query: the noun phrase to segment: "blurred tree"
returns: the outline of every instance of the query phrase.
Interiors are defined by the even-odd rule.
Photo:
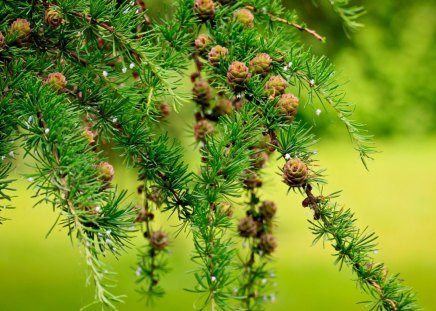
[[[366,121],[371,131],[379,135],[435,134],[436,129],[436,84],[433,77],[436,69],[436,20],[433,15],[436,9],[436,4],[432,1],[414,1],[396,0],[374,1],[354,1],[357,5],[364,4],[367,12],[360,20],[365,26],[364,31],[358,31],[350,34],[350,40],[342,29],[339,17],[330,8],[329,1],[287,1],[286,5],[290,8],[297,9],[302,19],[315,29],[322,29],[323,33],[328,39],[324,45],[318,44],[309,38],[303,38],[319,53],[324,53],[334,60],[339,69],[348,68],[343,77],[352,81],[347,88],[349,99],[359,104],[355,114]],[[327,126],[326,121],[320,120],[319,125]],[[322,10],[315,9],[316,3]]]

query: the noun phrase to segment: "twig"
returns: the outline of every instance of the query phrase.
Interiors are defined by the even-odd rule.
[[[306,32],[313,36],[318,40],[324,43],[325,43],[326,39],[326,38],[318,34],[316,31],[309,28],[303,26],[297,23],[293,22],[287,20],[272,14],[272,13],[257,9],[258,8],[248,5],[244,6],[251,11],[256,12],[260,12],[265,15],[269,16],[272,21],[277,21],[282,23],[287,24],[292,26],[300,31]]]

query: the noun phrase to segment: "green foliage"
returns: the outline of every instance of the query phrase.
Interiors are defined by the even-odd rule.
[[[309,221],[312,226],[311,229],[315,236],[314,242],[323,241],[324,243],[329,242],[335,250],[336,263],[342,269],[344,264],[349,265],[357,276],[360,287],[371,295],[380,298],[380,300],[363,302],[370,304],[370,310],[414,310],[418,309],[415,300],[415,294],[408,288],[404,286],[398,274],[391,275],[384,264],[375,262],[370,254],[377,252],[377,246],[375,233],[368,233],[366,228],[361,230],[355,226],[356,219],[351,210],[338,207],[337,204],[330,202],[330,198],[322,198],[321,203],[314,207],[315,214],[318,214],[316,221]]]
[[[191,258],[198,267],[193,273],[197,284],[188,290],[201,295],[199,309],[225,310],[264,309],[263,301],[275,300],[264,280],[272,277],[271,258],[277,245],[274,235],[274,213],[260,210],[269,202],[260,200],[259,189],[262,185],[262,166],[277,149],[280,158],[299,165],[282,171],[285,180],[297,180],[288,187],[307,195],[303,204],[314,211],[313,231],[317,236],[333,242],[339,263],[348,265],[355,271],[362,286],[372,294],[375,308],[389,310],[416,310],[413,295],[402,287],[396,277],[385,277],[379,263],[370,268],[367,253],[373,249],[373,235],[366,235],[351,225],[355,219],[350,212],[339,212],[326,202],[330,199],[312,195],[312,186],[325,183],[321,170],[315,168],[314,152],[308,149],[317,141],[310,128],[278,108],[283,93],[307,97],[306,103],[293,102],[301,109],[332,110],[345,126],[364,164],[375,151],[370,135],[352,117],[353,106],[344,99],[344,93],[336,79],[334,66],[324,57],[316,57],[298,41],[296,30],[324,41],[314,30],[296,23],[296,15],[285,10],[279,1],[235,1],[228,5],[209,1],[179,0],[176,4],[176,12],[166,20],[150,24],[143,1],[63,1],[50,2],[8,1],[0,8],[4,20],[0,24],[6,39],[0,50],[2,80],[0,152],[9,157],[0,168],[0,199],[8,200],[10,159],[13,155],[12,141],[17,140],[24,151],[24,157],[34,158],[33,173],[27,176],[38,203],[48,202],[59,215],[58,221],[83,251],[90,273],[89,278],[96,288],[96,300],[114,310],[121,297],[112,293],[112,275],[101,258],[109,253],[118,256],[130,246],[136,227],[147,241],[138,255],[138,292],[150,301],[165,294],[159,280],[169,271],[167,260],[168,236],[153,223],[155,213],[169,212],[180,225],[180,236],[187,233],[192,237],[195,250]],[[203,105],[196,108],[194,132],[201,158],[199,172],[190,170],[183,159],[184,151],[167,133],[164,120],[168,107],[163,101],[169,100],[177,113],[190,97],[178,90],[191,58],[197,70],[191,76],[192,81],[205,77],[212,88]],[[126,191],[118,191],[112,184],[113,168],[107,161],[107,149],[112,149],[137,171],[141,203],[134,209],[126,200]],[[210,36],[210,48],[219,44],[228,50],[212,63],[206,54],[195,50],[194,41],[201,32]],[[239,250],[235,235],[232,205],[245,207],[247,220],[238,226],[239,235],[248,241],[247,254]],[[349,1],[337,1],[332,3],[349,28],[355,28],[360,9],[346,7]],[[260,53],[268,54],[271,63],[264,75],[250,73],[250,61]],[[31,27],[30,33],[16,37],[11,25],[17,18],[26,19]],[[241,10],[254,19],[254,26],[239,21],[234,10]],[[218,109],[219,99],[228,100],[231,110]],[[58,20],[51,20],[54,9]]]
[[[331,0],[330,3],[333,9],[340,17],[343,21],[343,25],[345,30],[350,31],[354,31],[363,26],[364,25],[357,21],[362,15],[366,13],[364,7],[360,6],[351,5],[349,0]]]

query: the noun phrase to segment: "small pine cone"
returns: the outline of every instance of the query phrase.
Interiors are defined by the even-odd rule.
[[[262,182],[255,173],[249,172],[245,172],[244,175],[245,175],[243,181],[244,187],[249,190],[254,190],[252,189],[258,188],[262,186]]]
[[[210,84],[205,80],[199,79],[198,79],[194,82],[193,90],[192,88],[193,97],[193,101],[197,103],[199,105],[203,107],[209,107],[210,105],[210,101],[212,96]]]
[[[5,45],[5,38],[2,32],[0,30],[0,49],[2,49]]]
[[[271,254],[276,249],[277,245],[277,240],[275,236],[269,233],[267,233],[261,235],[259,245],[259,249],[265,253],[266,254]]]
[[[87,128],[85,129],[84,129],[82,133],[82,137],[84,137],[87,141],[89,145],[94,145],[95,143],[95,133],[90,130]]]
[[[62,73],[57,72],[55,73],[50,73],[47,78],[46,81],[48,84],[53,86],[56,90],[60,91],[64,90],[67,84],[67,81],[65,77]]]
[[[52,27],[56,28],[57,27],[64,23],[64,20],[61,13],[58,11],[57,7],[54,6],[50,6],[45,12],[45,14],[44,19],[46,23]]]
[[[259,74],[264,76],[268,74],[271,70],[272,60],[269,54],[264,53],[260,53],[250,61],[250,71],[255,74]]]
[[[210,0],[195,0],[194,3],[194,11],[197,16],[202,20],[205,21],[209,19],[213,19],[215,14],[215,5],[214,1]]]
[[[245,217],[240,220],[238,227],[238,231],[240,236],[243,237],[254,237],[257,235],[258,227],[257,222],[251,217]]]
[[[262,216],[267,219],[272,219],[275,215],[277,211],[277,206],[275,202],[267,200],[262,203],[259,208],[259,211]]]
[[[251,75],[248,68],[243,62],[235,61],[230,64],[230,65],[227,72],[227,80],[230,85],[235,89],[241,88],[251,77]]]
[[[160,206],[162,203],[162,196],[161,192],[158,187],[152,186],[149,193],[147,193],[147,199],[148,199],[153,202],[157,205]]]
[[[150,245],[153,249],[158,251],[163,250],[168,246],[168,237],[166,233],[162,231],[158,230],[160,231],[156,231],[152,232],[151,236],[149,237]]]
[[[28,40],[30,35],[31,31],[30,23],[25,19],[18,18],[11,24],[10,28],[10,32],[13,37],[20,43],[20,42],[24,42]]]
[[[228,115],[232,114],[233,110],[233,106],[232,102],[228,99],[224,98],[220,98],[217,102],[216,105],[213,110],[213,113],[218,116]]]
[[[225,59],[227,57],[228,53],[228,49],[219,45],[217,45],[211,49],[208,55],[208,60],[209,64],[213,66],[217,66],[220,62],[221,59]]]
[[[274,152],[275,151],[275,147],[271,144],[273,144],[272,139],[270,134],[266,133],[263,135],[262,135],[260,143],[257,146],[257,148],[265,150],[270,154]]]
[[[299,100],[295,95],[287,93],[282,95],[277,104],[276,107],[285,117],[285,118],[291,122],[293,121],[297,113],[299,104]]]
[[[137,206],[136,208],[138,211],[137,217],[135,218],[135,222],[144,222],[148,220],[152,221],[154,218],[154,214],[150,212],[147,212],[146,209],[142,206]]]
[[[170,115],[171,111],[171,106],[166,102],[164,101],[156,103],[158,104],[159,115],[159,119],[165,119]]]
[[[272,98],[285,93],[285,89],[287,88],[287,81],[283,78],[280,76],[272,76],[267,82],[265,86],[265,91],[268,96]]]
[[[234,12],[234,18],[239,22],[245,26],[249,28],[253,28],[254,26],[254,16],[250,10],[246,9],[239,9]]]
[[[250,157],[253,161],[253,167],[257,169],[260,169],[264,167],[269,159],[269,156],[267,152],[257,148],[253,148],[254,152]]]
[[[101,180],[107,183],[111,182],[114,176],[114,169],[112,165],[110,163],[106,162],[101,162],[97,165],[97,169]]]
[[[203,141],[207,135],[209,135],[214,132],[214,128],[213,126],[208,120],[202,119],[203,120],[199,120],[194,126],[194,135],[197,141]]]
[[[212,41],[211,37],[207,34],[200,34],[195,41],[195,48],[201,53],[205,51],[211,43]]]
[[[293,187],[300,187],[304,185],[307,181],[309,176],[309,170],[306,164],[302,160],[298,159],[291,159],[283,166],[283,177],[284,181],[288,186]]]

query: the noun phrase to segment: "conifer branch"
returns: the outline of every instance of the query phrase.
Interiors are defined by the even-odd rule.
[[[201,270],[195,274],[198,284],[192,291],[208,294],[203,304],[217,306],[223,310],[227,309],[228,300],[232,296],[229,287],[235,268],[232,264],[235,252],[232,240],[226,237],[226,233],[231,225],[225,205],[226,199],[239,196],[240,182],[240,176],[242,172],[250,167],[248,148],[250,147],[248,137],[258,132],[258,119],[253,117],[253,111],[246,107],[241,116],[223,117],[222,122],[222,135],[206,137],[202,151],[203,164],[201,168],[201,174],[198,178],[195,194],[199,202],[192,219],[192,226],[195,250],[193,260],[202,266]]]
[[[344,29],[348,32],[351,31],[355,31],[360,28],[365,26],[357,21],[362,15],[367,14],[365,8],[361,6],[350,5],[351,0],[330,0],[329,3],[332,7],[335,12],[339,15],[343,22]]]
[[[312,101],[312,93],[315,93],[317,97],[322,103],[325,102],[332,108],[333,108],[338,117],[344,124],[351,138],[355,150],[359,152],[360,157],[366,169],[367,167],[368,169],[367,160],[372,158],[372,154],[377,153],[373,141],[373,136],[366,133],[367,131],[362,124],[358,123],[350,118],[354,110],[354,105],[344,100],[345,94],[340,90],[340,86],[331,80],[330,79],[334,74],[334,70],[328,65],[327,60],[322,58],[315,61],[313,66],[307,68],[316,68],[318,65],[321,71],[304,72],[298,70],[294,71],[294,77],[298,79],[300,86],[308,91],[310,104]],[[312,72],[318,72],[315,74]]]
[[[54,95],[48,86],[42,86],[40,82],[34,80],[22,81],[20,91],[23,97],[20,105],[24,115],[36,115],[34,122],[28,125],[28,133],[22,135],[27,139],[24,146],[26,153],[38,160],[37,173],[28,179],[36,190],[37,196],[43,196],[42,201],[51,202],[59,211],[64,218],[61,223],[66,227],[71,238],[75,235],[84,249],[86,262],[90,269],[90,276],[96,288],[96,297],[100,302],[115,310],[114,302],[121,302],[120,298],[114,295],[108,289],[112,286],[106,283],[108,274],[107,269],[99,258],[108,250],[115,255],[124,248],[129,237],[129,229],[131,222],[132,212],[131,208],[121,209],[116,209],[123,197],[123,193],[118,197],[104,189],[108,187],[94,178],[99,175],[94,165],[98,163],[87,148],[83,138],[78,135],[77,122],[73,112],[66,105],[64,96]],[[59,134],[73,131],[77,136],[63,137],[62,143],[58,138]],[[58,117],[70,115],[70,121],[66,123]],[[28,96],[33,93],[33,97]],[[75,183],[80,180],[80,184]]]
[[[344,264],[351,266],[352,271],[357,275],[359,284],[364,291],[368,291],[374,299],[371,305],[371,310],[388,310],[392,311],[405,310],[418,310],[415,296],[411,289],[404,286],[398,274],[393,275],[388,272],[386,266],[382,263],[376,263],[370,254],[377,251],[375,241],[377,238],[374,233],[369,233],[364,230],[362,231],[355,226],[356,220],[353,214],[350,210],[338,207],[336,203],[331,202],[331,197],[313,196],[311,184],[305,187],[306,198],[303,202],[304,207],[310,207],[314,213],[314,220],[308,222],[312,225],[310,229],[316,237],[314,243],[321,240],[324,242],[330,242],[336,253],[336,263],[340,265],[340,270]]]
[[[154,230],[152,226],[155,211],[151,209],[153,203],[158,208],[163,201],[160,193],[156,187],[149,188],[146,180],[138,189],[138,194],[143,194],[144,200],[143,205],[139,207],[139,211],[135,221],[144,224],[144,228],[142,230],[144,238],[147,240],[147,245],[141,249],[138,255],[138,261],[136,273],[138,278],[136,283],[145,283],[145,287],[143,286],[137,291],[146,298],[147,305],[153,303],[155,298],[161,298],[165,293],[164,289],[159,285],[162,274],[168,272],[166,260],[167,247],[169,243],[167,234],[160,230]]]
[[[12,96],[8,90],[17,81],[17,77],[9,79],[7,69],[4,67],[4,71],[0,71],[0,73],[3,77],[0,82],[1,97],[0,98],[0,212],[6,209],[11,209],[12,207],[9,203],[12,198],[11,192],[16,190],[10,186],[15,180],[8,178],[13,168],[12,160],[15,158],[15,147],[14,143],[15,139],[14,130],[14,114],[13,107],[11,104],[12,100]],[[8,218],[5,218],[0,215],[0,225]]]
[[[248,248],[248,253],[246,258],[240,254],[240,264],[239,287],[235,291],[241,298],[241,307],[245,310],[264,310],[263,304],[269,300],[274,302],[275,298],[275,294],[267,295],[267,292],[270,282],[268,281],[274,278],[274,273],[268,270],[268,264],[271,259],[270,254],[265,252],[262,237],[263,234],[271,234],[273,231],[273,220],[276,210],[276,206],[274,202],[270,201],[265,201],[258,207],[260,200],[253,189],[249,189],[248,194],[249,195],[248,208],[246,212],[246,217],[241,219],[238,226],[239,235],[245,237],[243,244],[243,248]]]

